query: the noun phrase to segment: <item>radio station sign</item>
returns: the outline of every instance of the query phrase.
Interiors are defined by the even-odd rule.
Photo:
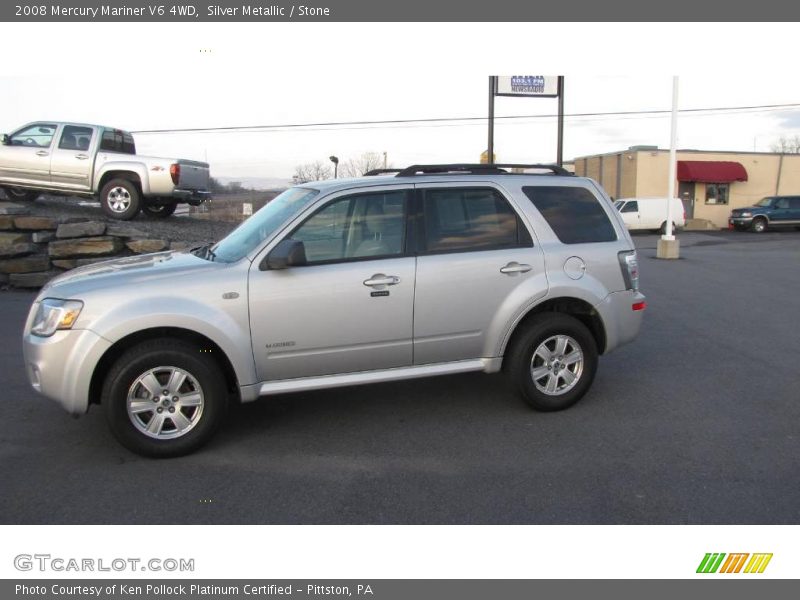
[[[530,75],[514,75],[510,76],[495,76],[496,85],[495,94],[501,96],[524,96],[547,97],[557,97],[559,93],[558,76]]]

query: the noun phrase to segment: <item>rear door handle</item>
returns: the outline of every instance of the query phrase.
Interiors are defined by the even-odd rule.
[[[364,281],[363,285],[370,287],[382,286],[395,285],[400,283],[400,278],[395,276],[388,276],[381,274],[375,274],[370,278]]]
[[[42,150],[38,151],[36,153],[37,156],[48,156],[49,154],[49,152]]]
[[[512,261],[500,269],[500,273],[512,275],[520,273],[525,273],[531,271],[532,269],[531,265],[527,264],[522,264]]]
[[[74,157],[79,160],[85,160],[89,158],[89,156],[85,154],[79,154]]]

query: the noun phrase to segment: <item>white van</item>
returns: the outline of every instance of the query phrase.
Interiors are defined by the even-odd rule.
[[[625,225],[628,230],[651,230],[665,232],[667,219],[667,198],[629,198],[616,200],[614,205],[621,214]],[[685,212],[683,204],[679,198],[672,198],[672,212],[673,230],[683,227],[685,223]]]

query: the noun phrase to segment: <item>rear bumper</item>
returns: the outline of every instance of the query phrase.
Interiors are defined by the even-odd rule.
[[[636,338],[641,327],[644,312],[643,305],[646,299],[642,293],[629,290],[609,294],[602,302],[595,306],[595,310],[599,313],[605,328],[606,344],[603,353],[607,353],[622,345],[630,342]],[[642,308],[635,309],[635,305]]]
[[[171,195],[181,202],[196,206],[201,204],[206,201],[210,200],[212,196],[211,192],[198,190],[174,189]]]

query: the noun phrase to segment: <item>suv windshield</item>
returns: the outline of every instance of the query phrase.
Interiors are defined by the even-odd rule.
[[[774,199],[775,198],[769,197],[765,197],[755,204],[755,206],[764,207],[769,207],[772,203]]]
[[[318,194],[318,190],[297,187],[288,189],[269,202],[261,209],[213,247],[205,256],[223,262],[234,262],[242,258],[258,247],[265,240],[277,231],[278,227],[304,207],[312,198]]]

